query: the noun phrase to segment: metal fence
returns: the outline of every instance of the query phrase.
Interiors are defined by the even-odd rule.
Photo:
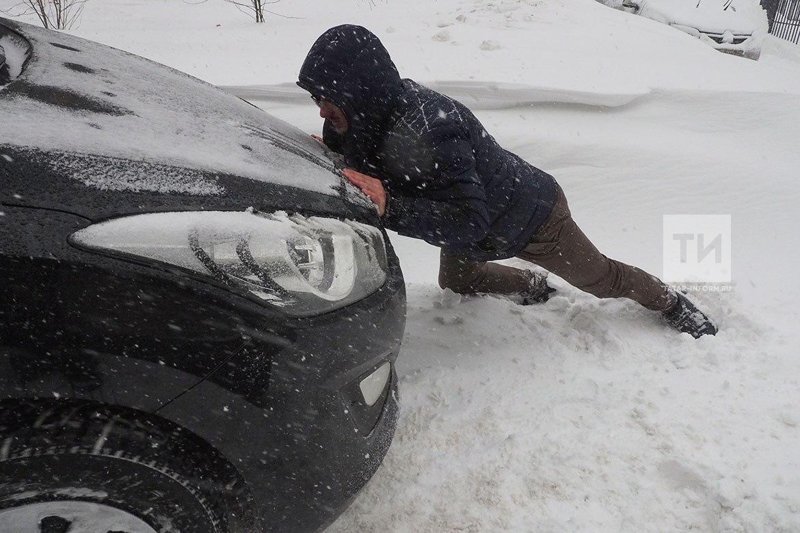
[[[768,15],[770,29],[770,33],[776,36],[787,40],[794,43],[800,43],[800,0],[762,0]]]

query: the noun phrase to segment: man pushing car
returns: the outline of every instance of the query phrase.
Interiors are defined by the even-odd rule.
[[[440,248],[439,285],[461,294],[484,293],[516,296],[522,304],[545,302],[553,291],[544,274],[490,262],[516,256],[546,269],[580,289],[600,298],[628,298],[662,315],[672,327],[697,337],[718,332],[714,324],[685,297],[643,270],[605,257],[573,221],[564,193],[554,178],[500,147],[472,113],[459,102],[401,77],[385,48],[376,36],[361,26],[343,25],[327,30],[313,45],[300,71],[298,85],[311,94],[324,120],[322,141],[329,149],[342,155],[347,167],[342,174],[373,201],[386,227],[406,236],[422,239]]]

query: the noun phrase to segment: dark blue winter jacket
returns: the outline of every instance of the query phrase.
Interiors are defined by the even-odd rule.
[[[528,242],[549,215],[555,201],[557,185],[552,177],[500,147],[472,113],[460,103],[409,80],[402,80],[388,53],[377,37],[361,26],[343,25],[328,30],[314,43],[300,71],[298,85],[314,95],[328,100],[342,109],[348,117],[349,127],[345,134],[337,135],[326,121],[322,136],[329,147],[344,155],[347,166],[382,180],[389,194],[385,225],[403,235],[418,238],[473,260],[503,259],[516,255]]]

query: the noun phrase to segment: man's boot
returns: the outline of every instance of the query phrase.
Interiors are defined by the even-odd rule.
[[[529,288],[520,293],[521,298],[521,305],[529,305],[546,302],[550,298],[552,293],[557,290],[547,284],[547,273],[542,274],[529,270],[527,271],[530,275]]]
[[[663,312],[664,319],[673,327],[679,331],[684,333],[688,333],[696,339],[704,335],[715,335],[718,330],[708,317],[693,304],[683,293],[675,292],[677,299],[676,303],[669,309]]]

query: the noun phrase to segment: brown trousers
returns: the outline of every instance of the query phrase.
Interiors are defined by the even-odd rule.
[[[538,265],[562,278],[572,285],[599,298],[629,298],[649,309],[663,312],[675,301],[667,286],[659,279],[638,268],[608,258],[597,249],[572,219],[565,195],[559,186],[558,196],[551,215],[517,257]],[[516,294],[524,291],[529,287],[530,274],[525,270],[490,262],[474,262],[449,253],[443,248],[440,257],[439,285],[459,293],[477,293]]]

